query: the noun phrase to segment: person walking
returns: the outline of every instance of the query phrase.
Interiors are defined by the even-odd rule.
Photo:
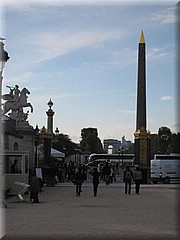
[[[124,172],[123,180],[125,183],[125,194],[127,194],[127,190],[129,195],[131,192],[131,184],[133,180],[133,172],[131,171],[129,166],[127,166],[125,171]]]
[[[106,162],[104,167],[103,168],[102,174],[103,174],[105,182],[106,182],[106,185],[109,185],[111,171],[110,167],[108,163],[109,162]]]
[[[99,180],[100,174],[100,173],[97,168],[98,167],[95,167],[92,173],[93,179],[93,189],[94,197],[98,196],[97,195],[98,186],[100,182]]]
[[[76,184],[76,196],[80,196],[81,192],[82,192],[81,187],[82,189],[82,184],[84,180],[84,176],[82,172],[82,170],[80,167],[75,174],[74,181],[75,186]]]
[[[38,195],[41,189],[40,182],[39,176],[38,178],[34,172],[31,176],[32,178],[31,177],[30,190],[30,194],[31,192],[30,197],[30,201],[34,200],[32,201],[35,203],[39,203],[39,200]]]
[[[134,178],[135,184],[136,194],[139,194],[140,186],[142,179],[142,173],[139,167],[138,166],[134,172]]]

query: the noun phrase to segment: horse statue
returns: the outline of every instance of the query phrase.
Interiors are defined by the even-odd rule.
[[[3,113],[6,114],[9,110],[16,111],[17,111],[21,108],[25,107],[29,107],[31,108],[31,112],[33,112],[33,108],[30,102],[29,104],[27,101],[28,96],[26,95],[31,93],[29,91],[27,88],[23,88],[20,92],[20,94],[18,98],[18,99],[15,100],[11,94],[7,94],[3,95],[3,99],[6,100],[8,100],[2,105],[4,105],[3,109]]]

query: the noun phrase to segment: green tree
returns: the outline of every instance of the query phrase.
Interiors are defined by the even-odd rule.
[[[172,152],[175,153],[180,153],[180,132],[176,133],[178,134],[174,133],[173,133],[171,137],[172,139]]]
[[[81,131],[81,136],[82,140],[80,142],[80,146],[82,151],[89,151],[91,153],[103,153],[103,149],[101,141],[98,136],[98,133],[97,128],[83,128]]]
[[[163,126],[159,128],[158,135],[159,139],[160,151],[162,153],[168,153],[171,148],[171,134],[172,134],[170,129],[167,127]]]
[[[59,134],[55,136],[54,137],[54,141],[52,143],[52,147],[57,150],[65,153],[67,157],[68,156],[71,155],[75,153],[75,149],[79,148],[78,147],[76,143],[72,142],[72,141],[69,136],[70,135],[65,134],[61,134],[63,133]]]
[[[159,138],[157,134],[151,134],[150,143],[151,141],[151,148],[150,146],[151,152],[151,156],[153,159],[154,154],[160,153],[160,151]]]
[[[158,134],[151,134],[151,155],[153,158],[154,154],[163,153],[161,154],[168,153],[180,153],[180,133],[171,133],[171,130],[165,127],[160,127],[159,130]]]

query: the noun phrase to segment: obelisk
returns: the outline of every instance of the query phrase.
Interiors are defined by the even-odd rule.
[[[135,164],[139,166],[142,170],[143,174],[143,182],[145,183],[149,177],[150,161],[150,134],[146,129],[146,120],[147,122],[146,115],[146,47],[144,35],[143,31],[142,30],[139,43],[138,54],[138,71],[137,92],[137,108],[136,115],[137,113],[136,124],[136,130],[134,134],[135,138]]]
[[[138,56],[138,76],[137,95],[137,112],[136,127],[136,131],[142,128],[145,130],[146,130],[146,49],[144,35],[142,30],[139,43]]]

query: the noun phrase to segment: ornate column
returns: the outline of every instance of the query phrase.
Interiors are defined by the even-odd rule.
[[[51,144],[53,136],[53,121],[54,111],[52,109],[53,103],[50,98],[50,100],[47,104],[49,107],[48,111],[46,113],[48,117],[47,120],[47,133],[45,138],[44,136],[44,159],[45,163],[49,165],[50,164],[51,148]]]
[[[53,131],[53,119],[54,111],[51,109],[53,105],[53,102],[51,100],[50,98],[50,100],[47,104],[49,107],[48,111],[46,113],[48,117],[47,122],[47,132],[50,136],[51,137],[52,137]]]

